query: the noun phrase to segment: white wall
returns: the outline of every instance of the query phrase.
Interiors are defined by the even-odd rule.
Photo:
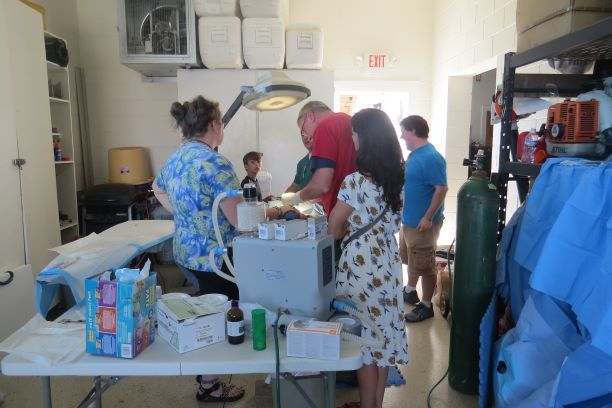
[[[485,123],[486,121],[486,112],[490,111],[492,98],[495,88],[496,73],[494,69],[486,72],[481,75],[473,76],[472,81],[471,119],[470,122],[470,142],[478,142],[484,145],[486,141]]]
[[[169,155],[178,146],[180,139],[178,134],[171,126],[169,111],[171,103],[177,99],[176,82],[150,83],[143,80],[140,74],[120,64],[119,60],[116,1],[79,0],[77,6],[81,63],[85,71],[88,102],[95,182],[103,183],[108,181],[108,149],[115,147],[130,146],[143,146],[148,149],[154,173],[158,171]]]
[[[304,102],[280,111],[270,112],[254,112],[241,107],[225,128],[223,143],[218,150],[231,161],[240,181],[246,174],[242,160],[244,154],[250,151],[259,151],[263,153],[262,168],[272,173],[271,191],[273,195],[280,195],[292,183],[297,162],[307,153],[300,138],[296,118]],[[219,102],[221,111],[225,111],[235,99],[241,86],[255,84],[257,77],[257,70],[191,70],[178,71],[178,100],[190,100],[200,94]],[[311,99],[322,101],[333,107],[333,75],[330,71],[310,70],[291,70],[291,79],[304,83],[311,91]]]
[[[503,68],[502,62],[504,53],[516,50],[515,16],[516,12],[516,0],[436,0],[434,8],[433,75],[432,102],[432,141],[440,151],[444,151],[447,163],[449,190],[445,204],[447,219],[440,237],[440,243],[450,243],[455,235],[457,190],[467,177],[467,169],[460,164],[468,151],[470,133],[472,76],[496,68],[499,73]]]
[[[369,0],[290,0],[289,23],[309,22],[322,25],[325,37],[324,56],[324,68],[333,71],[337,80],[419,81],[419,85],[411,97],[415,112],[429,119],[431,106],[431,41],[433,26],[433,3],[415,0],[386,0],[373,6]],[[176,82],[152,83],[144,82],[139,74],[119,64],[116,1],[78,0],[77,5],[81,64],[85,69],[89,108],[95,180],[97,184],[107,180],[107,150],[113,147],[139,145],[149,148],[153,170],[157,172],[169,154],[178,146],[179,136],[170,125],[169,107],[177,97]],[[369,52],[384,52],[398,60],[397,64],[379,71],[369,71],[355,64],[355,57]]]
[[[79,35],[77,13],[77,0],[39,0],[36,2],[45,7],[47,22],[47,28],[46,30],[66,40],[69,52],[69,74],[71,99],[72,125],[74,156],[76,174],[76,183],[77,191],[83,188],[83,170],[79,127],[78,116],[78,106],[76,103],[75,79],[74,69],[80,66],[80,58]]]
[[[315,23],[323,26],[324,36],[324,54],[323,63],[325,68],[334,71],[336,80],[349,81],[359,80],[380,81],[419,81],[419,86],[411,97],[411,105],[415,109],[414,113],[429,118],[431,113],[432,41],[434,16],[433,11],[433,2],[418,0],[385,0],[378,2],[366,0],[290,0],[290,23]],[[355,57],[377,52],[386,53],[391,58],[397,58],[397,63],[382,70],[372,70],[356,64]]]

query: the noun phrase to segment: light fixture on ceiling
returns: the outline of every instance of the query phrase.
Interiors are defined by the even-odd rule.
[[[261,75],[254,86],[242,86],[240,93],[226,112],[222,119],[222,121],[225,127],[241,106],[243,106],[250,110],[265,111],[281,110],[294,105],[310,96],[311,92],[304,84],[290,79],[283,73],[279,71],[270,71]]]

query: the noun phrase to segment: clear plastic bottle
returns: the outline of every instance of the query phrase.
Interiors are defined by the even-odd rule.
[[[257,231],[259,223],[264,222],[266,214],[265,209],[265,203],[261,202],[257,202],[257,193],[255,184],[251,183],[246,183],[243,188],[243,192],[244,202],[237,205],[237,228],[240,233],[252,233]]]
[[[532,128],[529,135],[525,137],[522,154],[520,161],[524,163],[535,163],[535,151],[536,151],[539,139],[539,135],[537,133],[535,128]]]
[[[226,317],[227,321],[227,330],[228,342],[233,345],[235,345],[243,343],[245,330],[244,329],[244,316],[243,311],[239,308],[237,300],[231,300],[231,309],[227,313]]]

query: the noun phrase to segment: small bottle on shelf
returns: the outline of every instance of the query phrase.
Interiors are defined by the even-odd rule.
[[[57,134],[53,136],[53,144],[54,160],[57,161],[61,161],[62,159],[61,137],[58,133]]]
[[[520,161],[524,163],[535,163],[535,153],[538,143],[539,139],[539,135],[537,133],[535,128],[532,128],[529,135],[525,137],[522,155]]]
[[[237,300],[231,300],[231,309],[227,313],[227,328],[228,342],[233,345],[237,345],[243,343],[245,330],[244,329],[244,316],[243,311],[239,308]]]

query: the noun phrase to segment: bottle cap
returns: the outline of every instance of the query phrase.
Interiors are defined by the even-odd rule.
[[[252,183],[248,183],[244,185],[243,190],[243,196],[246,202],[247,201],[255,201],[257,198],[257,192],[256,185]]]
[[[231,302],[231,306],[234,307],[238,307],[238,302],[239,304],[238,300],[232,300]]]

